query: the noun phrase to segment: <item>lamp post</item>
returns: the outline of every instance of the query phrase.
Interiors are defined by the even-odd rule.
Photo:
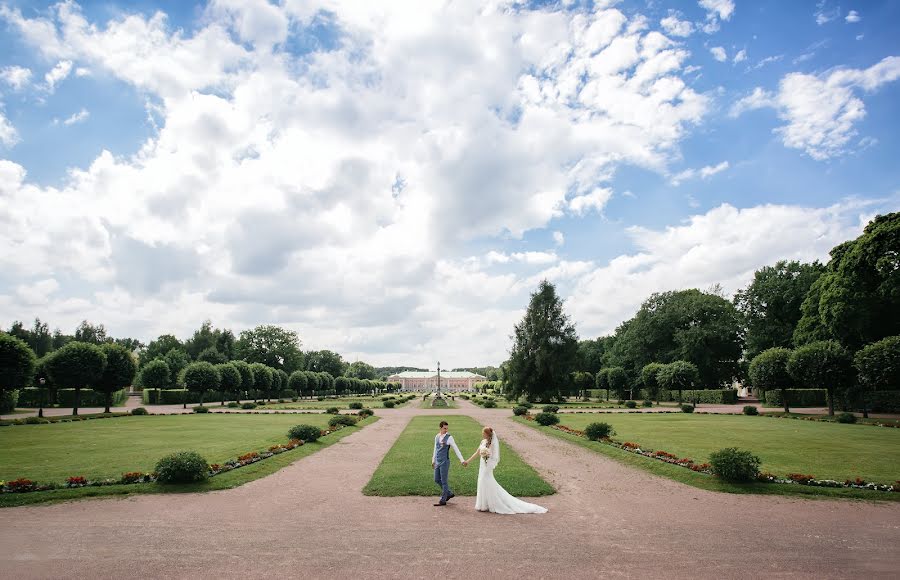
[[[43,409],[44,395],[44,391],[46,380],[44,377],[39,377],[39,410],[38,417],[43,419]]]
[[[437,398],[441,398],[441,390],[440,371],[440,364],[438,360],[437,367]]]

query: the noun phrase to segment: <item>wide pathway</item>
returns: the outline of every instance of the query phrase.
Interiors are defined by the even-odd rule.
[[[508,410],[484,410],[462,401],[460,409],[440,411],[409,408],[379,411],[382,420],[270,476],[231,490],[199,494],[150,495],[0,510],[0,575],[11,578],[71,576],[97,578],[148,577],[183,578],[207,577],[406,578],[597,578],[601,577],[788,578],[895,577],[900,567],[900,505],[721,494],[700,490],[648,474],[512,421]],[[410,418],[420,414],[449,419],[463,413],[495,427],[503,444],[514,448],[560,491],[557,495],[534,500],[550,509],[545,515],[505,516],[475,512],[473,498],[455,498],[447,508],[432,508],[433,498],[380,498],[363,496],[360,491]],[[427,470],[431,441],[422,441],[422,460]]]

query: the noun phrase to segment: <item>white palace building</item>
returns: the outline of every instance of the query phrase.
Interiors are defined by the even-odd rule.
[[[387,382],[400,384],[402,390],[413,391],[436,391],[438,383],[438,371],[419,372],[415,371],[405,371],[400,373],[389,376]],[[449,392],[473,390],[475,384],[486,381],[486,377],[466,371],[440,371],[440,390]]]

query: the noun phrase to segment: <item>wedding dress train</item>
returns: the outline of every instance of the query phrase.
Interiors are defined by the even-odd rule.
[[[495,431],[490,447],[487,446],[487,440],[483,439],[479,447],[479,453],[481,457],[477,484],[476,509],[480,511],[488,511],[493,513],[506,514],[547,513],[547,509],[541,506],[523,501],[509,494],[496,480],[493,473],[494,469],[499,462],[499,442]],[[487,454],[485,450],[489,451],[489,457],[483,457]]]

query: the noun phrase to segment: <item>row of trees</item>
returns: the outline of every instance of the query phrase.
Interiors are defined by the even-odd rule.
[[[831,388],[810,369],[791,377],[792,386],[816,386],[847,391],[865,384],[867,390],[896,388],[900,381],[885,365],[890,357],[881,357],[880,368],[869,365],[864,369],[853,361],[864,348],[886,338],[900,336],[900,212],[876,217],[858,238],[833,247],[828,265],[784,260],[756,271],[753,280],[729,301],[718,286],[705,292],[695,289],[662,292],[651,295],[632,318],[622,323],[612,335],[580,341],[552,285],[545,281],[532,296],[524,318],[515,328],[505,379],[510,385],[508,391],[547,400],[613,382],[613,391],[657,387],[646,370],[649,365],[676,365],[693,388],[720,388],[736,381],[749,381],[763,389],[770,383],[754,381],[749,371],[752,359],[773,348],[797,349],[824,359],[839,351],[852,372],[833,376]]]

